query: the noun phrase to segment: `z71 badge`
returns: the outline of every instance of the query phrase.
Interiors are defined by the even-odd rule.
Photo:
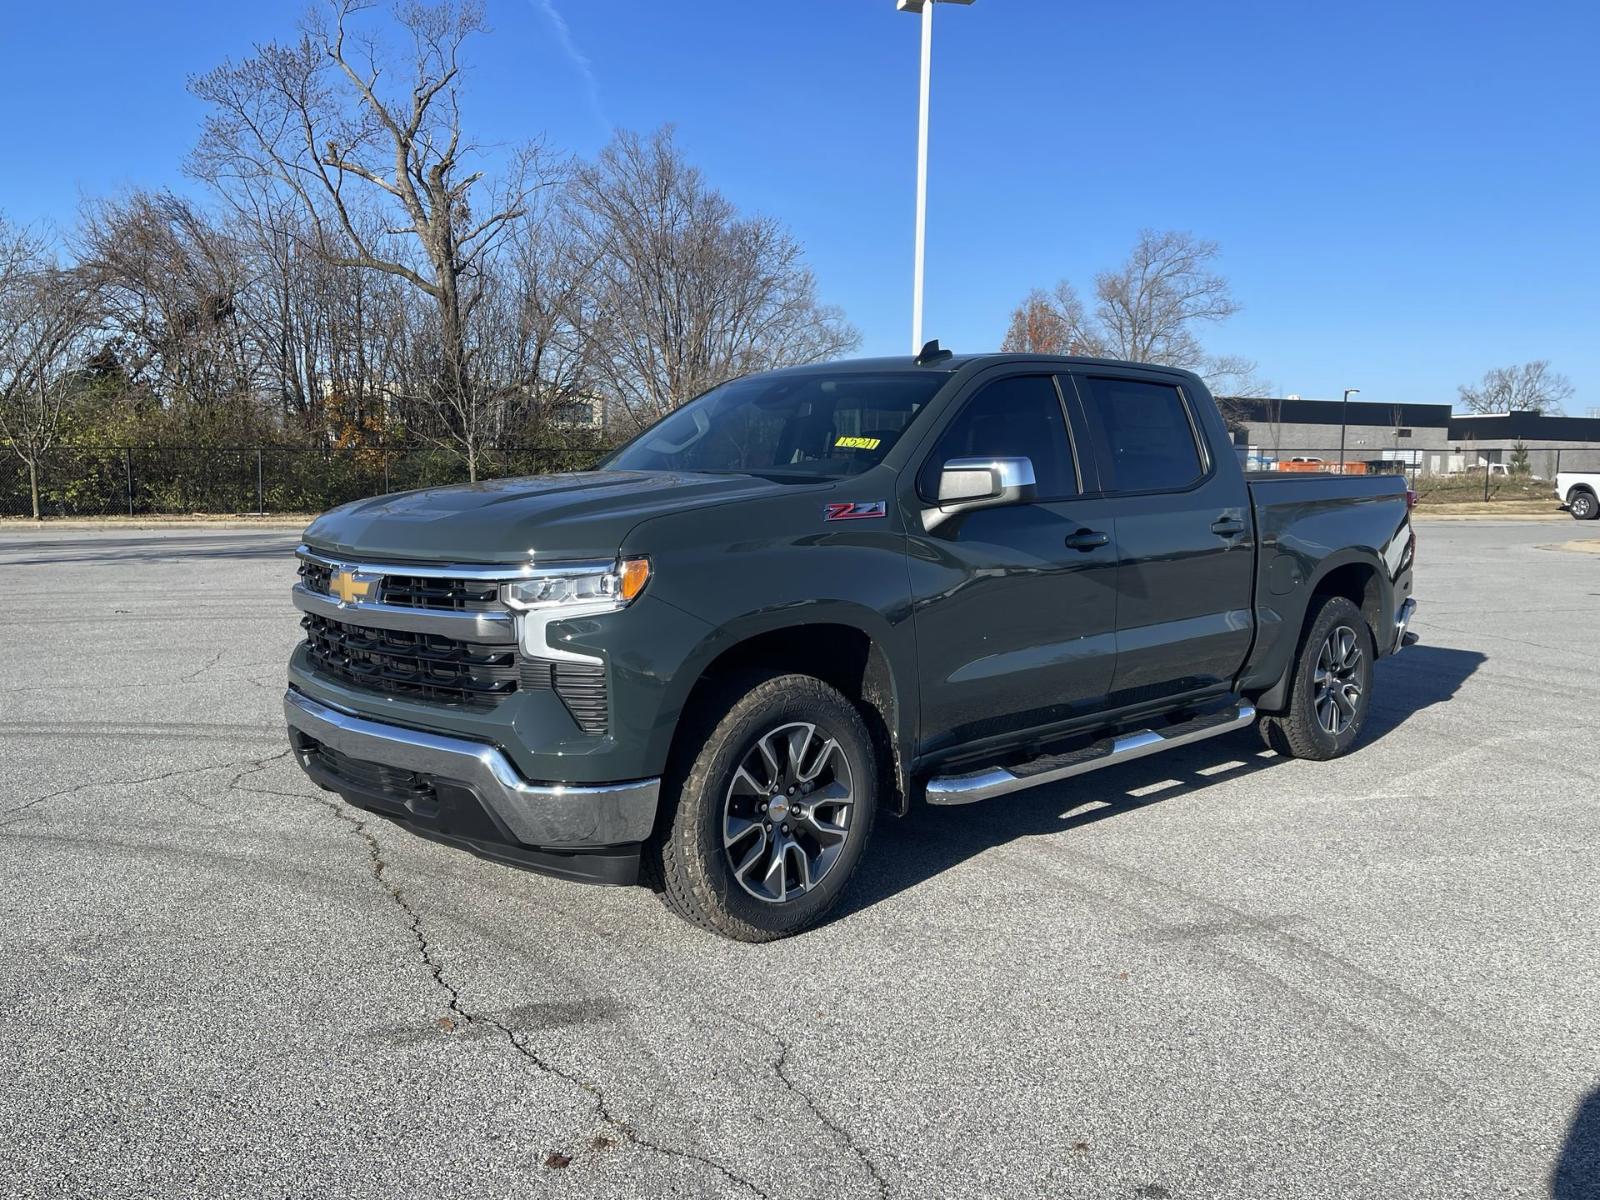
[[[824,504],[824,521],[835,521],[880,518],[887,517],[886,501],[880,500],[873,502],[832,502]]]

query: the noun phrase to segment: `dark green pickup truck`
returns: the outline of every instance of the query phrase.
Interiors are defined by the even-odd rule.
[[[510,863],[576,880],[628,884],[645,874],[682,915],[728,937],[765,941],[817,922],[857,870],[879,812],[983,801],[1257,723],[1280,753],[1324,760],[1351,748],[1370,709],[1374,662],[1407,642],[1414,540],[1403,479],[1307,474],[1247,478],[1205,386],[1188,372],[1097,360],[930,352],[920,356],[788,369],[734,380],[683,406],[591,471],[382,496],[329,511],[306,530],[294,598],[307,636],[292,657],[285,706],[295,753],[316,782],[417,832]]]

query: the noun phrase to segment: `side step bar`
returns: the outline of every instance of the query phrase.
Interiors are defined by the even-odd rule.
[[[1255,707],[1243,702],[1233,707],[1169,726],[1158,732],[1148,729],[1107,738],[1070,753],[1047,756],[1010,768],[990,768],[963,775],[931,778],[925,789],[928,804],[946,806],[971,803],[1098,770],[1248,727],[1257,719]]]

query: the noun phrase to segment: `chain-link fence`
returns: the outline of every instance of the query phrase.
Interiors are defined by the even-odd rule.
[[[467,467],[461,457],[433,449],[326,449],[274,446],[242,448],[172,447],[61,447],[50,452],[38,467],[39,508],[44,517],[312,513],[366,496],[467,481]],[[591,467],[604,452],[590,447],[553,446],[485,450],[479,457],[479,478],[538,474]],[[28,468],[8,445],[0,444],[0,516],[32,516],[33,509]]]
[[[1461,446],[1417,449],[1377,448],[1368,445],[1290,448],[1252,444],[1235,446],[1242,465],[1248,470],[1288,473],[1402,474],[1423,501],[1435,504],[1529,500],[1556,500],[1556,476],[1564,472],[1600,472],[1600,444],[1550,445]]]

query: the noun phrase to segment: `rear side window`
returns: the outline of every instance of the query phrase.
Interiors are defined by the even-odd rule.
[[[1017,376],[990,383],[966,403],[951,425],[944,431],[918,477],[918,490],[925,499],[937,498],[940,472],[947,461],[965,458],[1021,457],[1032,460],[1040,500],[1057,499],[1078,493],[1063,412],[1054,381],[1048,376]]]
[[[1204,465],[1183,397],[1176,387],[1144,381],[1104,378],[1079,378],[1079,387],[1100,471],[1102,489],[1128,492],[1174,490],[1189,487],[1204,474]]]

